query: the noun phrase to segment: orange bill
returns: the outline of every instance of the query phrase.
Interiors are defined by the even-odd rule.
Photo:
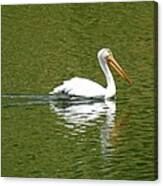
[[[128,82],[129,85],[132,85],[133,84],[132,80],[130,80],[127,74],[123,69],[114,58],[111,54],[108,58],[108,63],[121,77]]]

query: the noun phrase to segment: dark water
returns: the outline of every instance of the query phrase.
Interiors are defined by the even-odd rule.
[[[154,53],[154,5],[152,1],[145,3],[109,3],[79,5],[54,5],[2,6],[2,176],[68,178],[107,179],[117,179],[154,180],[157,176],[157,156],[156,149],[157,135],[156,130],[157,126],[155,114],[157,110],[155,103],[156,97],[156,87]],[[114,73],[117,86],[116,100],[107,101],[87,99],[73,97],[69,100],[63,94],[59,97],[49,96],[48,92],[64,80],[76,76],[84,77],[96,81],[105,86],[105,81],[96,58],[97,51],[104,47],[110,47],[118,61],[128,73],[134,84],[130,87]]]
[[[6,154],[5,155],[2,164],[4,167],[3,171],[8,171],[8,174],[14,176],[41,177],[74,178],[111,179],[154,179],[155,172],[154,131],[154,120],[151,107],[148,102],[142,104],[142,100],[138,101],[137,105],[133,105],[132,101],[125,98],[118,100],[114,100],[105,102],[98,100],[79,99],[75,97],[70,100],[63,96],[58,99],[54,96],[42,95],[2,95],[2,113],[4,124],[2,138],[3,136],[3,146]],[[9,132],[9,136],[4,135]]]

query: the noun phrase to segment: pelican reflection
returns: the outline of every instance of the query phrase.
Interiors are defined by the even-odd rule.
[[[75,125],[78,124],[83,125],[81,124],[87,125],[92,124],[88,122],[91,122],[97,119],[101,116],[106,116],[107,118],[107,122],[112,123],[115,117],[116,107],[115,101],[96,102],[91,101],[83,102],[78,101],[80,102],[67,101],[63,103],[55,102],[51,101],[50,104],[50,110],[60,116],[66,120],[66,123]]]
[[[110,141],[110,137],[112,130],[114,126],[116,113],[116,104],[114,100],[111,101],[99,102],[88,101],[84,102],[80,102],[67,101],[63,103],[55,102],[50,101],[50,107],[51,111],[55,113],[65,120],[64,126],[72,129],[70,134],[73,134],[85,132],[88,126],[96,125],[100,125],[101,126],[99,140],[100,138],[101,148],[102,155],[103,154],[107,153],[107,148],[111,146]]]

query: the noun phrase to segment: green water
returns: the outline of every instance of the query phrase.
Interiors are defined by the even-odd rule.
[[[154,76],[155,71],[154,52],[154,2],[140,3],[116,3],[53,5],[40,5],[2,6],[2,176],[68,178],[103,179],[118,179],[153,180],[157,178],[157,155],[156,151],[157,145],[156,122],[154,113],[156,112],[154,91],[156,87]],[[48,96],[48,92],[65,80],[75,76],[79,76],[91,79],[105,86],[105,80],[96,58],[97,51],[104,47],[109,47],[117,60],[127,71],[134,84],[130,87],[114,73],[117,86],[117,99],[106,103],[99,100],[90,100],[76,99],[69,101],[63,97],[59,98]]]

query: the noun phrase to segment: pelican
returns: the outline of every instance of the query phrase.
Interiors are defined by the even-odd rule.
[[[110,49],[108,48],[104,48],[99,51],[98,50],[97,56],[100,66],[105,76],[106,81],[107,85],[106,88],[95,82],[91,80],[85,78],[75,77],[65,81],[60,85],[53,89],[54,90],[48,93],[51,94],[66,94],[72,96],[78,96],[88,98],[101,98],[108,99],[115,96],[116,92],[116,87],[114,79],[110,69],[111,66],[124,80],[126,80],[130,86],[132,83],[127,74],[114,58],[112,53]]]

